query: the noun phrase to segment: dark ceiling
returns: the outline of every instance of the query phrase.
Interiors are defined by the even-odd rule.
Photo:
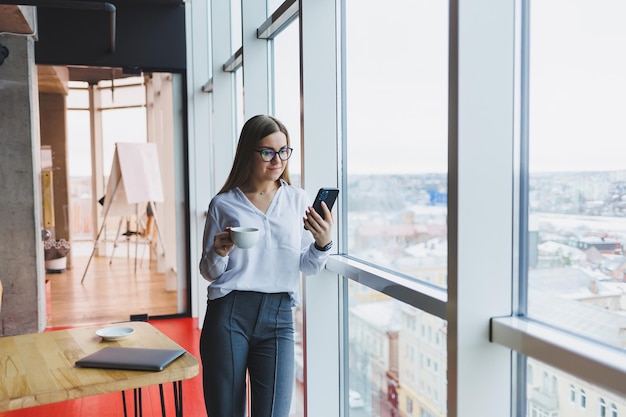
[[[35,60],[37,64],[85,67],[127,68],[137,72],[152,72],[156,71],[175,72],[183,72],[186,68],[185,6],[178,0],[155,0],[151,2],[144,0],[126,0],[116,6],[115,24],[111,27],[110,14],[100,11],[43,7],[39,6],[37,11],[39,40],[35,43]],[[110,79],[110,72],[105,79]]]
[[[0,0],[0,31],[14,34],[33,35],[37,68],[39,93],[67,93],[67,81],[81,81],[93,84],[103,80],[117,79],[155,72],[185,73],[186,69],[185,9],[182,0],[129,0],[113,1],[105,8],[94,10],[80,8],[85,4],[105,6],[104,2],[81,0],[22,0],[19,6],[15,4],[18,0]],[[111,10],[115,10],[114,32],[111,31]],[[115,48],[111,48],[113,39]]]
[[[93,83],[103,80],[118,79],[154,71],[175,72],[184,72],[186,68],[184,3],[180,0],[112,0],[108,2],[80,0],[0,0],[0,32],[28,34],[32,32],[25,11],[32,7],[21,8],[17,6],[36,6],[36,16],[35,61],[38,66],[54,66],[68,68],[69,80]]]

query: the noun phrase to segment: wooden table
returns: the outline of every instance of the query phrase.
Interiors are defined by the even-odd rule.
[[[180,381],[194,377],[199,373],[199,364],[197,359],[187,352],[160,372],[131,371],[81,368],[73,366],[77,360],[107,346],[145,347],[150,348],[176,349],[181,347],[147,322],[129,322],[106,326],[84,327],[7,337],[0,337],[0,412],[46,404],[94,395],[140,388],[174,381],[176,397],[176,382],[182,391]],[[94,333],[98,328],[122,326],[135,328],[135,332],[124,340],[106,342]],[[181,410],[176,410],[177,416],[183,410],[180,403]]]

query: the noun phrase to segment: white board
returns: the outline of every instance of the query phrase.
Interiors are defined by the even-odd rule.
[[[117,143],[107,187],[104,203],[104,216],[123,216],[135,214],[138,203],[141,210],[150,202],[164,202],[164,196],[158,158],[157,147],[155,143]]]

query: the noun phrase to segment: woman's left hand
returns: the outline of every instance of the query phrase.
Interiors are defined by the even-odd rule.
[[[313,208],[309,206],[306,212],[306,216],[303,218],[304,228],[312,233],[312,234],[318,247],[324,247],[332,241],[332,227],[334,223],[334,217],[332,213],[328,208],[325,202],[322,202],[322,209],[324,217],[317,213]]]

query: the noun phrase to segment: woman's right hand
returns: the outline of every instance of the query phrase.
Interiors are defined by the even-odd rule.
[[[223,257],[227,256],[234,247],[234,243],[230,237],[230,227],[227,227],[225,231],[218,233],[214,236],[214,243],[213,248],[215,252],[219,255]]]

